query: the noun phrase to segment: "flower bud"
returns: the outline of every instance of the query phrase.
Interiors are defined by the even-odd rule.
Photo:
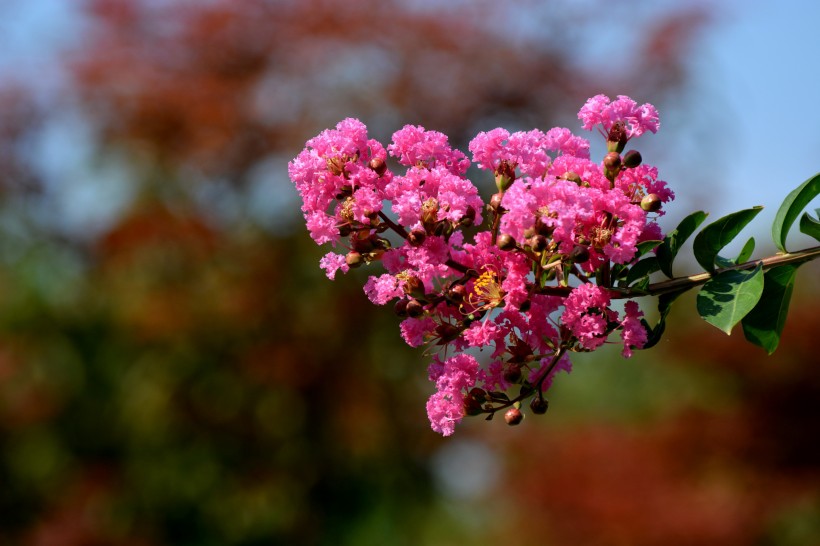
[[[409,234],[407,240],[409,244],[413,247],[417,247],[421,246],[424,242],[426,238],[426,234],[423,230],[417,229],[413,229]]]
[[[541,252],[546,248],[548,243],[547,238],[543,235],[539,234],[532,237],[529,242],[531,247],[533,251],[537,252]]]
[[[603,162],[605,168],[610,171],[617,171],[621,166],[622,160],[620,155],[616,152],[610,152],[605,155]]]
[[[521,411],[517,408],[514,407],[507,410],[504,417],[505,421],[508,425],[513,426],[520,424],[524,417]]]
[[[350,251],[345,257],[345,261],[348,266],[352,268],[356,268],[360,266],[364,263],[364,259],[361,253],[354,251]]]
[[[351,234],[352,230],[352,228],[350,224],[344,223],[346,224],[343,224],[338,227],[339,231],[339,235],[342,237],[346,237]]]
[[[484,390],[478,387],[473,387],[469,392],[470,396],[477,400],[481,403],[483,403],[487,400],[486,393]]]
[[[541,415],[546,413],[548,409],[549,405],[548,400],[540,396],[536,396],[531,400],[530,404],[530,408],[533,413]]]
[[[454,303],[459,303],[463,301],[466,295],[467,291],[463,284],[455,284],[449,288],[446,294],[447,298]]]
[[[412,299],[407,302],[405,309],[408,316],[415,318],[421,316],[424,312],[424,307],[417,299]]]
[[[503,207],[501,205],[504,193],[500,192],[495,194],[491,197],[489,205],[492,210],[498,212],[503,212]]]
[[[521,378],[522,374],[520,365],[516,364],[510,364],[505,370],[503,374],[504,380],[510,383],[517,383]]]
[[[496,243],[498,248],[504,251],[508,251],[513,250],[516,246],[516,241],[511,235],[507,234],[502,234],[498,236]]]
[[[645,196],[641,201],[640,205],[643,210],[649,212],[656,212],[661,209],[662,203],[661,198],[656,194],[652,193]]]
[[[638,166],[642,163],[642,157],[640,153],[636,150],[629,150],[623,157],[623,165],[627,168],[634,168]]]
[[[474,416],[479,414],[483,412],[481,404],[478,400],[469,394],[463,397],[464,411],[466,415],[470,416]]]
[[[572,250],[567,257],[575,263],[584,263],[589,260],[589,256],[590,257],[588,248],[586,246],[576,245]]]
[[[569,181],[576,183],[578,185],[582,185],[583,181],[579,174],[576,173],[572,171],[568,171],[570,172],[565,173],[562,178]]]
[[[407,307],[408,300],[404,299],[399,299],[394,306],[394,311],[397,316],[402,317],[406,317],[407,315],[406,307]]]
[[[619,153],[623,151],[628,139],[627,135],[626,128],[623,122],[619,121],[613,124],[608,133],[607,138],[607,148],[609,152],[615,152]]]
[[[516,177],[514,164],[505,159],[500,161],[499,165],[495,171],[495,181],[499,192],[504,192],[512,185]]]
[[[384,160],[380,158],[372,158],[369,163],[369,167],[374,171],[375,171],[377,175],[381,177],[387,170],[387,166]]]
[[[476,212],[475,208],[471,206],[467,206],[465,213],[460,220],[459,223],[462,227],[468,227],[473,225],[476,216]]]

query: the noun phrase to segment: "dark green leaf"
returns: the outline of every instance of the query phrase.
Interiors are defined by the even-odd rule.
[[[810,216],[809,213],[804,213],[800,221],[800,230],[801,232],[814,238],[820,242],[820,221]]]
[[[633,259],[642,256],[656,248],[663,243],[663,241],[657,240],[647,240],[641,242],[636,245],[637,251]]]
[[[656,253],[660,269],[668,277],[673,278],[672,267],[675,257],[685,242],[705,220],[708,214],[702,211],[696,211],[682,220],[676,229],[667,234],[662,244],[657,248]]]
[[[642,349],[648,349],[656,345],[660,340],[665,330],[665,321],[671,309],[672,304],[684,291],[661,294],[658,300],[658,310],[660,315],[658,322],[653,329],[646,320],[642,319],[642,323],[648,334],[648,338],[646,343]]]
[[[698,295],[696,301],[697,309],[702,318],[728,335],[736,324],[753,309],[760,299],[763,291],[764,281],[764,276],[761,262],[752,270],[731,270],[721,272],[705,283]]]
[[[694,255],[699,264],[707,271],[713,271],[715,267],[715,262],[719,252],[736,237],[739,232],[763,209],[759,206],[739,211],[723,217],[704,228],[695,238],[693,248]]]
[[[631,267],[626,278],[626,286],[628,286],[637,280],[659,270],[659,266],[657,258],[653,256],[650,256],[638,262]]]
[[[716,255],[715,262],[718,268],[723,268],[731,267],[745,262],[749,259],[755,248],[755,241],[753,237],[749,239],[740,252],[737,258],[731,259],[724,258]]]
[[[807,180],[788,195],[778,210],[772,228],[772,234],[774,242],[778,249],[783,252],[787,252],[785,244],[788,233],[801,211],[820,193],[820,172]]]
[[[763,348],[768,354],[772,354],[777,348],[787,315],[798,265],[785,265],[768,270],[764,276],[764,288],[760,301],[748,315],[742,319],[743,332],[747,340]]]

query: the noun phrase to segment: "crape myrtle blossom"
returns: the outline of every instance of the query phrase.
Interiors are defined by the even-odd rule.
[[[365,125],[351,118],[307,141],[307,147],[289,165],[289,173],[303,201],[302,209],[311,237],[319,244],[330,243],[335,247],[319,263],[331,279],[356,267],[381,265],[384,270],[370,276],[363,287],[368,298],[378,306],[393,302],[403,340],[413,347],[426,346],[433,359],[428,372],[436,387],[426,406],[432,429],[449,436],[464,416],[484,414],[490,419],[500,410],[509,424],[521,422],[521,403],[529,399],[531,413],[545,413],[547,404],[544,394],[559,371],[570,372],[570,352],[596,350],[619,332],[625,358],[648,342],[639,304],[629,300],[620,313],[611,307],[631,266],[640,258],[639,243],[663,238],[656,220],[675,195],[634,149],[622,154],[626,142],[660,126],[655,108],[620,95],[614,102],[602,94],[589,99],[578,114],[585,130],[598,126],[608,141],[608,152],[601,163],[590,160],[588,141],[563,128],[509,133],[503,127],[480,133],[469,144],[472,160],[495,179],[497,191],[485,205],[476,186],[465,176],[471,162],[465,154],[452,148],[444,134],[409,125],[396,132],[387,147],[368,137]],[[391,171],[388,161],[399,165]]]

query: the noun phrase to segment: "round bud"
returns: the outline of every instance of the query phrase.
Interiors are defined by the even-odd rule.
[[[463,284],[455,284],[448,290],[446,295],[448,299],[455,303],[459,303],[463,301],[467,293],[467,291]]]
[[[407,302],[405,309],[408,316],[415,318],[421,316],[424,312],[424,307],[417,299],[412,299]]]
[[[616,152],[610,152],[605,155],[603,162],[605,168],[609,170],[614,171],[618,170],[621,166],[622,160],[620,155]]]
[[[394,312],[400,317],[407,317],[407,309],[408,300],[404,299],[399,299],[394,306]]]
[[[467,206],[464,214],[460,220],[459,223],[461,226],[466,227],[473,225],[476,216],[476,212],[475,208],[471,206]]]
[[[352,230],[352,227],[348,224],[343,224],[338,227],[339,231],[339,235],[342,237],[346,237],[351,234]]]
[[[380,158],[372,158],[369,163],[369,167],[374,171],[375,171],[377,175],[381,177],[387,170],[387,166],[384,160]]]
[[[641,201],[640,205],[643,210],[649,212],[656,212],[661,209],[662,203],[660,197],[656,194],[647,194]]]
[[[504,251],[508,251],[513,250],[516,246],[516,241],[511,235],[507,234],[502,234],[498,236],[496,243],[498,248]]]
[[[522,374],[520,365],[516,364],[510,364],[506,369],[503,374],[504,380],[510,383],[517,383],[521,378]]]
[[[548,409],[549,405],[548,400],[536,395],[531,401],[530,404],[530,408],[533,413],[541,415],[546,413]]]
[[[486,397],[486,393],[482,388],[474,387],[469,391],[469,395],[477,400],[481,403],[485,402],[487,398]]]
[[[480,414],[483,410],[480,402],[475,398],[468,394],[463,397],[463,401],[464,409],[465,414],[469,416],[474,416]]]
[[[348,266],[352,268],[356,268],[360,266],[364,263],[364,258],[359,252],[355,251],[350,251],[345,257],[345,261]]]
[[[569,171],[563,175],[563,178],[567,180],[575,183],[579,185],[581,185],[583,181],[579,174],[576,173],[572,171]]]
[[[407,240],[409,244],[413,247],[417,247],[421,246],[424,242],[426,238],[426,234],[423,230],[419,229],[414,229],[409,233]]]
[[[627,168],[634,168],[638,166],[642,163],[642,157],[640,153],[636,150],[629,150],[623,157],[623,165]]]
[[[513,426],[520,424],[524,417],[521,411],[517,408],[514,407],[507,410],[504,417],[505,421],[508,425]]]
[[[584,263],[589,260],[590,255],[587,247],[580,245],[578,245],[573,248],[568,257],[575,263]]]
[[[539,234],[534,236],[530,240],[530,245],[534,252],[538,252],[543,251],[546,247],[548,242],[546,236]]]
[[[501,205],[504,193],[499,192],[495,194],[491,197],[489,205],[491,209],[497,212],[503,211]]]

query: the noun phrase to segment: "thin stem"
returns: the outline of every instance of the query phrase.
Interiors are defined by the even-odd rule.
[[[394,231],[403,238],[407,239],[409,235],[407,231],[401,226],[397,224],[388,218],[385,213],[380,211],[379,216],[385,224],[386,224]]]
[[[628,298],[648,295],[655,296],[670,292],[685,291],[705,283],[716,275],[728,271],[738,271],[752,269],[761,264],[764,270],[780,266],[792,264],[799,264],[820,258],[820,246],[791,253],[786,253],[750,261],[730,267],[716,269],[713,273],[707,272],[683,277],[679,277],[649,285],[645,290],[624,289],[612,288],[616,293],[615,298]]]

